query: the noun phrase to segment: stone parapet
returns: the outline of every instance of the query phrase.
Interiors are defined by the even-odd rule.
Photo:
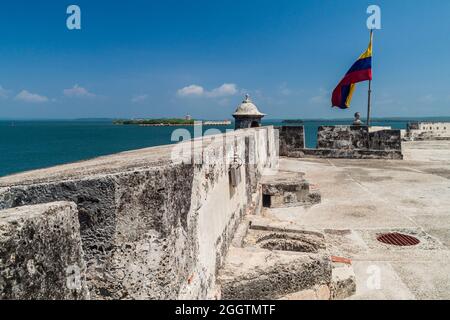
[[[86,281],[92,299],[191,299],[214,298],[216,274],[222,263],[235,231],[245,214],[255,213],[261,206],[259,181],[263,170],[276,167],[278,154],[277,131],[272,126],[238,131],[224,135],[208,136],[169,146],[164,146],[126,152],[85,161],[0,178],[0,210],[59,201],[71,201],[77,204],[81,240],[86,268]],[[235,166],[235,184],[230,181],[230,167]]]
[[[355,150],[378,150],[382,151],[401,150],[401,135],[400,130],[394,130],[380,129],[372,131],[366,126],[321,126],[318,130],[318,139],[317,148],[320,149]]]
[[[324,158],[372,159],[403,159],[401,141],[402,143],[401,131],[382,128],[377,128],[374,130],[366,126],[321,126],[318,128],[317,145],[317,149],[309,149],[304,147],[304,126],[291,127],[282,127],[280,134],[280,155],[288,157],[301,158],[309,157]]]
[[[317,149],[331,149],[344,150],[365,149],[369,149],[369,136],[368,127],[364,126],[321,126],[318,128],[317,143]]]

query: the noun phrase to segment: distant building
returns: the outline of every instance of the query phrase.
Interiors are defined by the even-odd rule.
[[[191,114],[190,116],[189,114],[185,116],[185,120],[189,121],[192,120]]]
[[[211,120],[207,121],[204,121],[203,124],[205,126],[226,126],[231,125],[231,121],[229,120]]]
[[[441,139],[446,140],[450,139],[450,122],[413,122],[408,124],[407,129],[406,135],[408,139],[413,140],[428,140]]]
[[[247,93],[244,100],[237,108],[233,116],[235,119],[235,129],[242,129],[256,127],[261,127],[261,121],[265,114],[261,113],[256,106],[251,100]]]

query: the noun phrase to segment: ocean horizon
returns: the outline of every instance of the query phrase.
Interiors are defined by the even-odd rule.
[[[90,159],[101,156],[137,149],[177,143],[171,140],[172,132],[178,128],[185,128],[193,134],[193,128],[188,126],[166,127],[145,127],[133,125],[113,125],[112,119],[106,118],[96,119],[91,118],[87,119],[52,119],[44,120],[6,119],[0,120],[0,154],[0,177],[25,171],[49,167],[62,164]],[[350,125],[354,119],[301,119],[302,124],[305,128],[306,148],[316,148],[317,127],[324,125]],[[394,129],[406,129],[407,122],[421,121],[450,122],[450,117],[389,117],[387,118],[375,118],[371,121],[373,126],[390,126]],[[263,125],[281,126],[283,120],[300,120],[300,119],[268,119],[263,121]],[[208,126],[203,128],[203,131],[214,128],[222,132],[234,128],[234,124],[227,126]]]

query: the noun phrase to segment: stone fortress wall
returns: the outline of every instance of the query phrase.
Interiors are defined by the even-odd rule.
[[[204,137],[175,145],[143,149],[11,176],[0,179],[0,299],[190,299],[213,298],[217,295],[216,277],[236,229],[244,215],[258,212],[261,205],[260,178],[263,170],[278,165],[277,132],[272,126],[257,129],[241,130],[230,134]],[[230,176],[231,166],[235,167],[233,180]]]

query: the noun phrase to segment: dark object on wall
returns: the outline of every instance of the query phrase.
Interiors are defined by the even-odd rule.
[[[353,124],[355,126],[359,126],[363,125],[363,123],[360,118],[361,118],[361,116],[359,112],[356,112],[354,116],[355,118]]]

